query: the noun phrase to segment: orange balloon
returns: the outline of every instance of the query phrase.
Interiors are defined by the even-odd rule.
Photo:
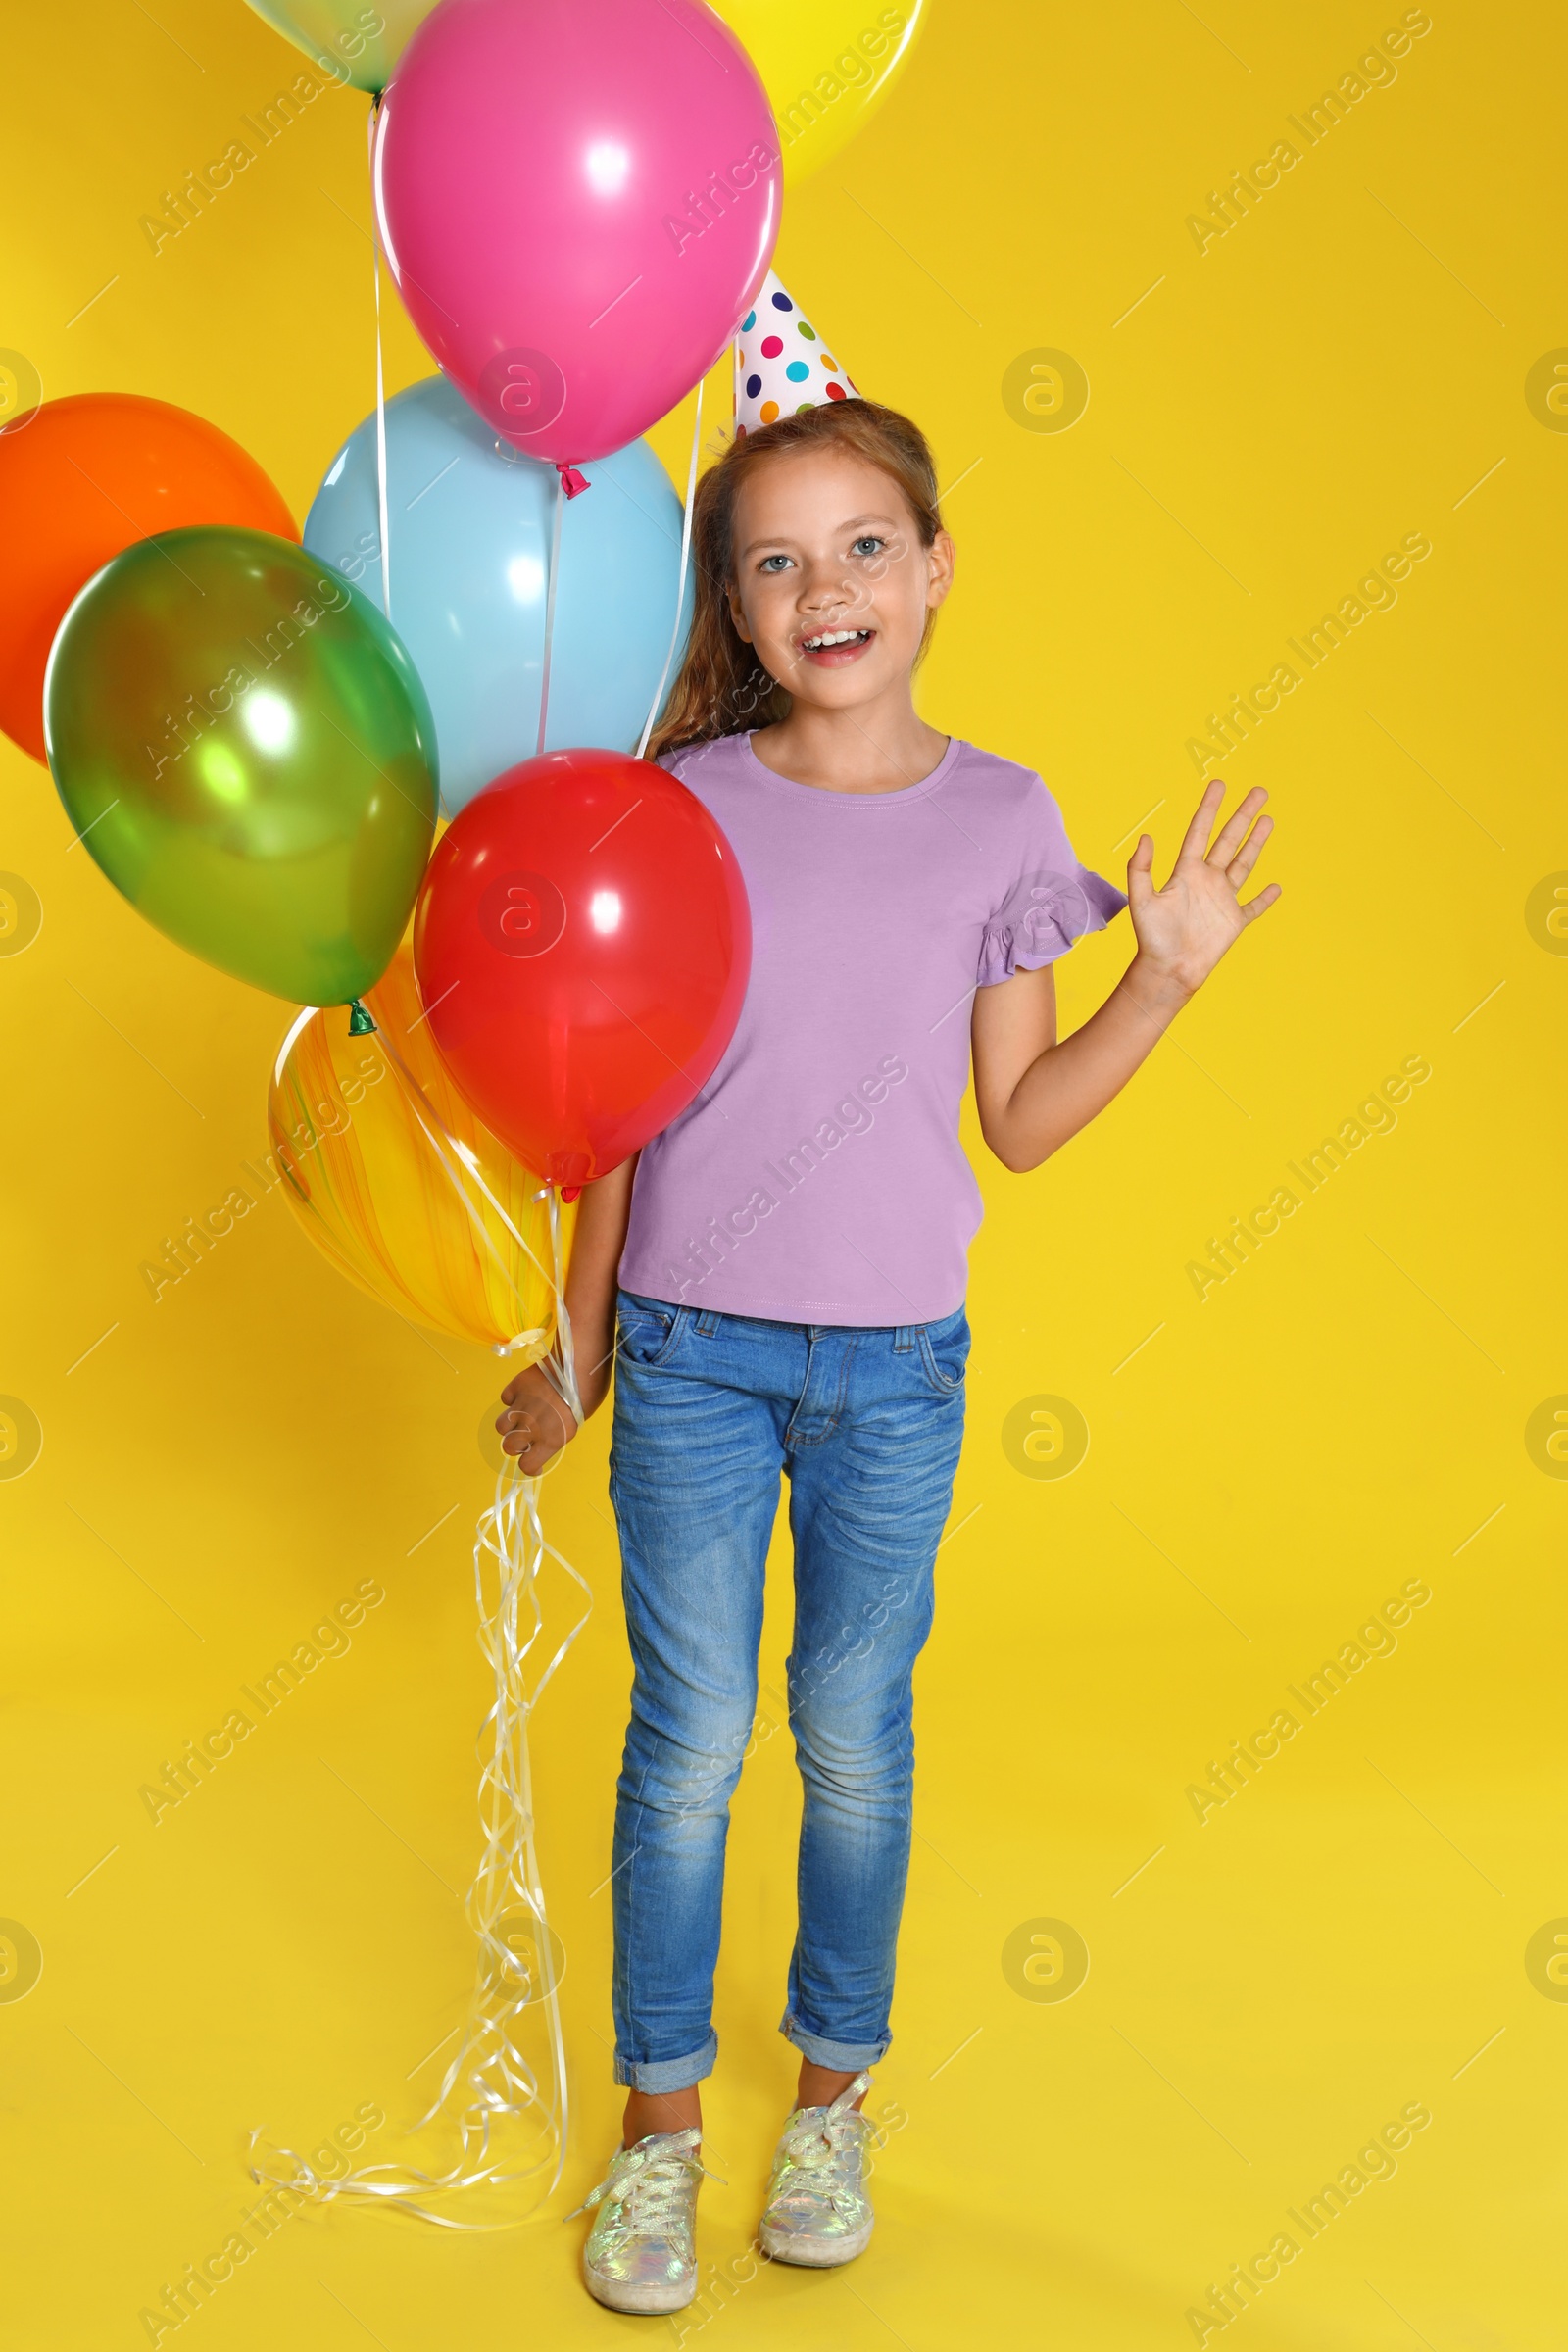
[[[70,604],[88,580],[125,547],[153,534],[201,523],[247,526],[298,541],[300,534],[279,492],[241,445],[204,419],[172,404],[128,393],[88,393],[47,402],[0,432],[0,540],[7,552],[0,573],[0,727],[41,762],[45,758],[42,708],[44,672],[54,636]]]

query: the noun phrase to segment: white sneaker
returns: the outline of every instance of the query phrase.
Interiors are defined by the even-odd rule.
[[[651,2134],[613,2154],[605,2178],[576,2211],[600,2206],[583,2250],[583,2275],[589,2293],[604,2306],[624,2313],[664,2314],[680,2310],[694,2299],[697,2283],[694,2230],[696,2195],[704,2169],[697,2155],[701,2132],[694,2126],[677,2132]]]
[[[871,2077],[863,2072],[829,2106],[798,2109],[790,2116],[778,2143],[759,2235],[763,2252],[777,2261],[808,2267],[832,2267],[847,2263],[862,2253],[872,2234],[874,2217],[865,2185],[866,2152],[877,2136],[874,2125],[851,2103],[869,2087]]]

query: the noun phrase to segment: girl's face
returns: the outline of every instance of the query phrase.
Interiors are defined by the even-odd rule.
[[[955,550],[943,531],[928,550],[921,546],[911,509],[896,481],[880,468],[847,451],[783,452],[749,474],[738,495],[734,522],[735,573],[729,596],[735,626],[771,677],[796,698],[828,709],[846,709],[908,687],[929,612],[943,602],[951,584]]]

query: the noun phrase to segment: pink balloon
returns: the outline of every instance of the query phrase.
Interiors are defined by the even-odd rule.
[[[413,36],[381,103],[375,157],[376,208],[390,268],[414,324],[443,370],[493,428],[526,453],[564,466],[606,455],[635,439],[682,397],[721,354],[760,287],[776,242],[781,197],[780,148],[767,97],[741,43],[701,0],[443,0]]]

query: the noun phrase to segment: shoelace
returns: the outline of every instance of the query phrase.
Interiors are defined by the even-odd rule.
[[[858,2079],[826,2109],[808,2111],[810,2116],[786,2133],[781,2146],[782,2169],[778,2186],[781,2194],[808,2193],[829,2200],[837,2210],[855,2201],[858,2190],[842,2177],[840,2168],[850,2157],[880,2141],[880,2133],[872,2121],[849,2103],[866,2086],[865,2079]]]
[[[841,2195],[852,2193],[840,2176],[840,2166],[858,2145],[863,2144],[864,2133],[857,2132],[849,2122],[825,2127],[815,2123],[788,2133],[780,2151],[791,2178],[781,2180],[780,2187],[792,2194],[802,2190],[837,2201]]]
[[[622,2166],[614,2158],[605,2178],[572,2213],[564,2218],[569,2221],[606,2200],[622,2208],[616,2220],[627,2236],[668,2235],[670,2227],[684,2221],[679,2198],[693,2175],[718,2180],[697,2157],[698,2136],[694,2130],[672,2136],[670,2143],[657,2153],[636,2157]]]

